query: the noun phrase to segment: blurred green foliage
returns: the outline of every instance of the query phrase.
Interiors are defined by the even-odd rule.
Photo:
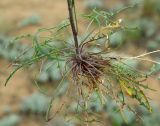
[[[36,93],[32,94],[33,95],[27,97],[23,99],[21,106],[21,111],[25,113],[39,114],[43,114],[41,115],[45,114],[48,108],[49,100],[49,98],[41,93]]]
[[[153,64],[148,73],[149,75],[153,75],[159,73],[160,71],[160,64]],[[158,61],[159,61],[159,60],[158,59]]]
[[[111,48],[116,48],[121,46],[122,43],[123,45],[124,40],[124,36],[122,32],[117,32],[113,34],[110,36],[110,39],[109,44]]]
[[[99,8],[99,9],[104,7],[104,1],[102,0],[85,0],[84,2],[84,6],[88,9],[90,9]]]
[[[19,124],[21,120],[20,116],[13,114],[6,116],[1,119],[0,120],[0,126],[18,126],[18,124]]]
[[[15,60],[19,59],[22,61],[26,61],[26,60],[30,59],[30,58],[33,54],[33,50],[27,51],[25,54],[25,51],[30,47],[24,44],[21,44],[18,42],[13,41],[11,38],[1,35],[0,36],[0,57],[4,58],[11,61],[15,61]],[[20,55],[20,58],[19,57]]]
[[[59,63],[51,61],[52,60],[49,60],[42,65],[42,69],[37,78],[37,81],[41,83],[43,83],[51,81],[57,81],[61,79],[62,77],[63,69],[64,71],[65,62],[59,62]]]
[[[19,28],[28,26],[32,25],[36,25],[40,24],[41,18],[41,16],[36,14],[33,15],[28,17],[24,19],[18,23],[18,27],[21,27]]]

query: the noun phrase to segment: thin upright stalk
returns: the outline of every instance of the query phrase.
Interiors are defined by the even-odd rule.
[[[78,37],[77,39],[78,32],[76,28],[76,21],[74,17],[75,17],[74,7],[75,5],[74,4],[74,0],[67,0],[68,6],[69,18],[71,27],[74,40],[76,50],[76,54],[79,55],[79,50]]]

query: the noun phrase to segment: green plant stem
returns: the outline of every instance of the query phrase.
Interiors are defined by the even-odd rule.
[[[68,6],[69,18],[71,26],[73,36],[76,50],[76,54],[79,55],[79,48],[77,34],[78,36],[78,31],[77,31],[75,23],[76,23],[74,19],[74,11],[73,13],[74,7],[74,0],[67,0]]]

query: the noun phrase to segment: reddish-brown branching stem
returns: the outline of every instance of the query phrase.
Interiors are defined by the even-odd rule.
[[[74,23],[76,23],[74,19],[74,14],[76,13],[72,10],[74,10],[74,1],[72,0],[67,0],[68,6],[69,18],[71,27],[74,40],[75,44],[76,51],[76,55],[79,55],[79,51],[78,38],[77,39],[78,32],[76,28],[76,24]]]

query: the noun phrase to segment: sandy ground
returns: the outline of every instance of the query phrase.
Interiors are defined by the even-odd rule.
[[[61,21],[67,18],[67,14],[68,16],[66,1],[62,0],[47,0],[47,2],[43,0],[29,0],[25,1],[19,0],[1,0],[0,3],[0,14],[3,22],[0,23],[0,27],[5,26],[3,25],[7,24],[6,26],[10,27],[11,28],[11,32],[14,34],[27,33],[33,33],[40,27],[50,27],[55,25]],[[41,19],[40,26],[35,26],[19,29],[15,28],[14,26],[19,23],[19,21],[30,16],[35,15],[35,14],[40,15]],[[82,10],[82,4],[79,3],[81,3],[80,0],[78,0],[77,3],[79,5],[77,8],[78,10]],[[13,30],[14,32],[12,32]]]

